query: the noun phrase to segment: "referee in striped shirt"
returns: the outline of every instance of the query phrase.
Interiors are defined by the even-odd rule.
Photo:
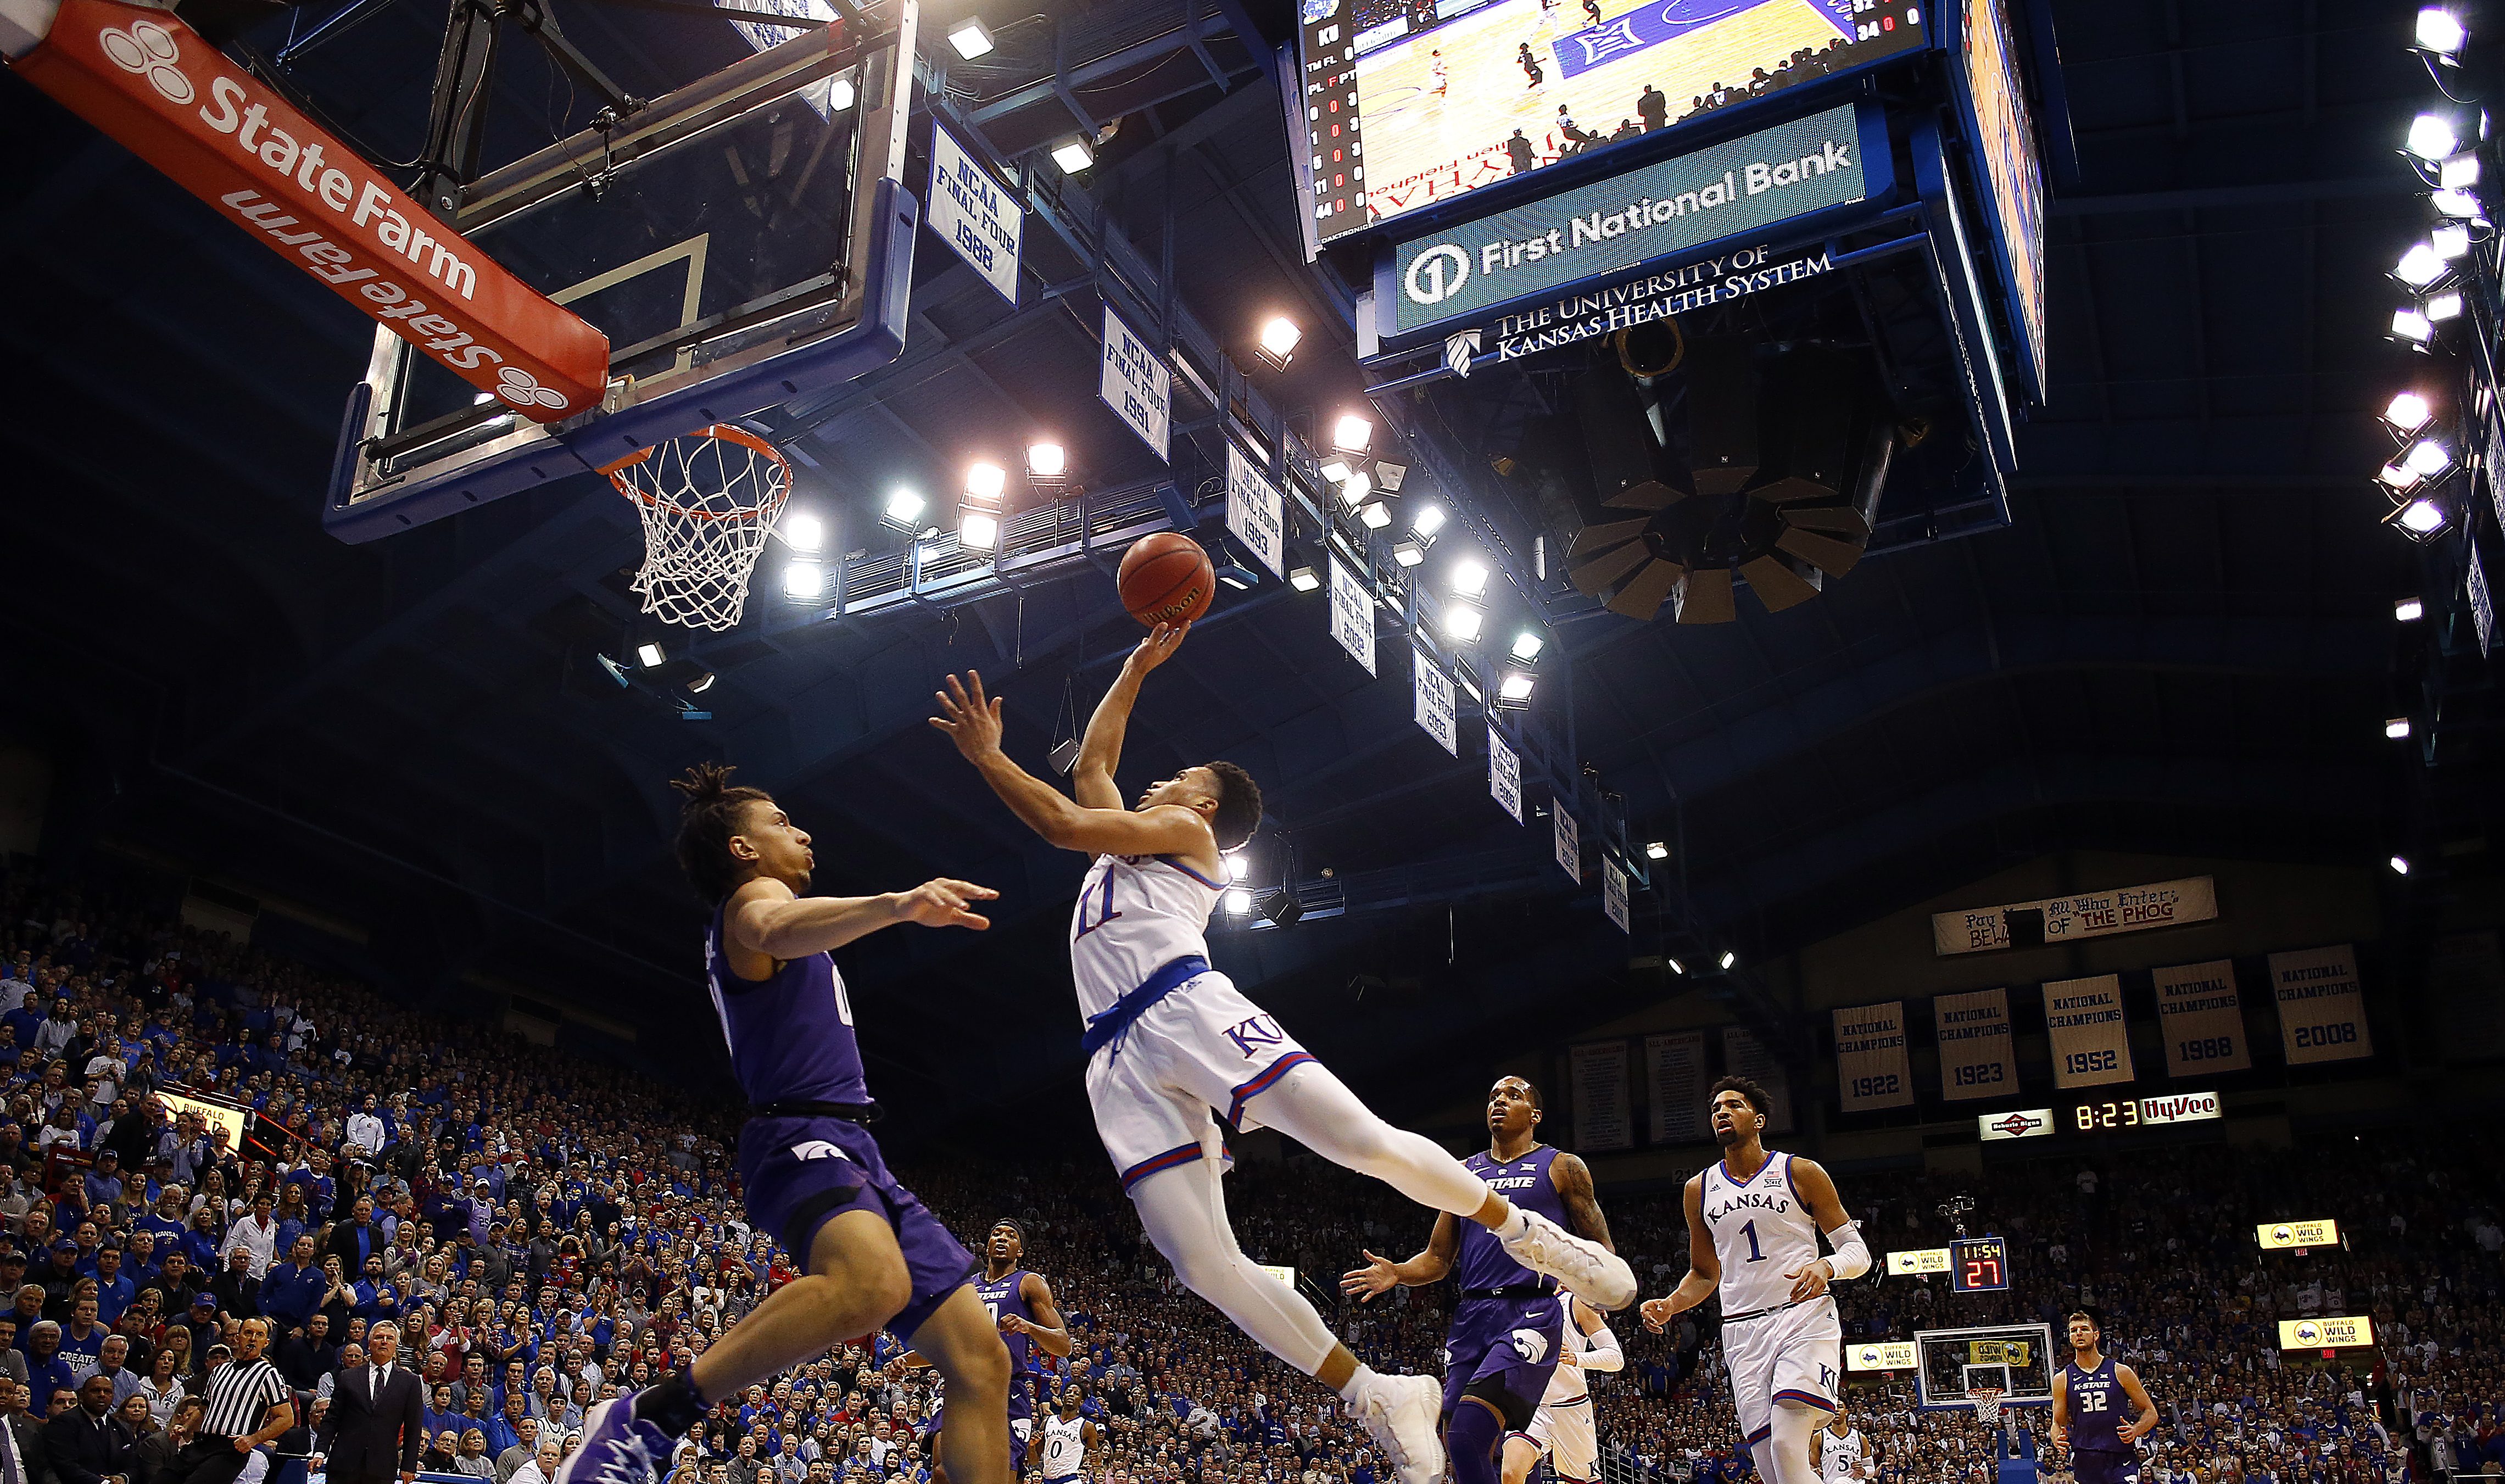
[[[265,1355],[269,1330],[265,1321],[258,1318],[244,1320],[237,1334],[235,1358],[212,1370],[208,1378],[206,1410],[197,1435],[179,1452],[154,1484],[232,1484],[256,1448],[278,1437],[295,1424],[295,1394]]]

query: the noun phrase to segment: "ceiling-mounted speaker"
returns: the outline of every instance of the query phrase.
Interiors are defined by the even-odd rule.
[[[1760,467],[1760,397],[1750,342],[1734,336],[1701,336],[1690,338],[1682,367],[1690,434],[1688,461],[1695,492],[1701,495],[1726,494],[1740,491],[1751,481]]]
[[[1672,594],[1676,621],[1682,624],[1730,622],[1737,617],[1731,568],[1690,568],[1674,586]]]
[[[1675,561],[1655,559],[1644,565],[1614,589],[1605,604],[1609,610],[1641,621],[1649,621],[1688,570]]]
[[[1661,477],[1660,448],[1651,432],[1635,383],[1613,366],[1605,363],[1573,375],[1568,398],[1593,480],[1591,493],[1606,508],[1651,512],[1675,501],[1678,493]]]

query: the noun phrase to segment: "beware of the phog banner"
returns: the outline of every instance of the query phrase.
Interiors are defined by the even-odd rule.
[[[1855,106],[1847,104],[1397,244],[1378,269],[1377,304],[1391,306],[1390,323],[1377,323],[1386,339],[1471,318],[1674,255],[1693,255],[1712,243],[1763,234],[1770,227],[1882,194],[1891,183],[1887,152],[1865,153]]]

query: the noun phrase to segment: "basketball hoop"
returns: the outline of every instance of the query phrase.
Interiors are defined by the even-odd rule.
[[[643,610],[684,627],[726,630],[739,622],[752,573],[785,507],[792,481],[791,467],[780,453],[758,436],[726,424],[716,424],[650,447],[602,469],[617,491],[636,505],[645,539],[645,560],[631,587],[643,598]]]
[[[1971,1394],[1976,1417],[1987,1431],[1998,1431],[2000,1420],[2002,1390],[1993,1387],[1976,1388]]]

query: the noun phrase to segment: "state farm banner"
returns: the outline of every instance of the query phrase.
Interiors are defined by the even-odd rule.
[[[2135,1075],[2118,975],[2106,975],[2048,982],[2043,987],[2048,1035],[2058,1086],[2065,1089],[2133,1081]]]
[[[1655,1144],[1694,1143],[1709,1138],[1705,1089],[1708,1084],[1702,1031],[1652,1035],[1645,1038],[1646,1078],[1650,1101],[1649,1117],[1650,1140]]]
[[[62,0],[46,36],[9,66],[16,72],[465,381],[539,422],[552,423],[598,406],[605,389],[609,353],[606,337],[582,318],[540,295],[406,195],[356,153],[238,66],[170,12],[108,0]]]
[[[1579,1148],[1586,1151],[1627,1149],[1634,1146],[1633,1115],[1628,1082],[1627,1042],[1620,1041],[1570,1045],[1570,1082],[1575,1135]]]
[[[1787,1074],[1750,1031],[1739,1026],[1726,1026],[1723,1031],[1725,1072],[1751,1078],[1765,1088],[1771,1105],[1766,1131],[1770,1133],[1787,1132],[1794,1126]]]
[[[1841,1106],[1849,1113],[1913,1106],[1914,1100],[1904,1025],[1904,1003],[1900,1001],[1861,1007],[1836,1008],[1832,1013]]]
[[[2371,1057],[2374,1053],[2352,944],[2269,955],[2268,965],[2278,1008],[2286,1062],[2294,1065]]]
[[[2011,947],[2010,913],[2042,914],[2044,943],[2048,945],[2214,919],[2218,915],[2213,877],[2203,876],[1932,915],[1935,954],[1949,956]]]
[[[2216,1072],[2248,1070],[2251,1064],[2232,960],[2221,959],[2205,963],[2158,968],[2153,972],[2169,1075],[2174,1078]]]
[[[2006,989],[1996,989],[1933,996],[1932,1008],[1944,1099],[1962,1100],[2003,1097],[2017,1092],[2012,1030]]]

